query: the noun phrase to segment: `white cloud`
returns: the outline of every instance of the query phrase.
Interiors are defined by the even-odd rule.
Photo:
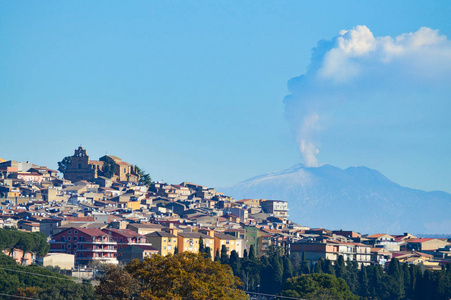
[[[284,98],[285,108],[285,114],[292,127],[293,131],[306,164],[311,165],[318,165],[316,156],[319,152],[317,144],[320,134],[319,125],[323,123],[324,117],[334,115],[334,109],[346,105],[350,107],[369,98],[377,96],[381,106],[389,106],[396,110],[396,102],[405,101],[393,95],[416,96],[424,91],[421,89],[450,88],[449,81],[451,77],[451,43],[446,36],[439,34],[438,30],[423,27],[412,33],[405,33],[395,37],[385,36],[375,37],[368,27],[361,25],[349,30],[342,30],[332,41],[320,41],[313,51],[312,60],[309,69],[305,74],[290,80],[288,85],[291,94]],[[427,100],[434,102],[433,98]]]

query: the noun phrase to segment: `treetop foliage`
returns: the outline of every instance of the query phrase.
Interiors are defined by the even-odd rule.
[[[136,260],[128,265],[122,270],[112,266],[105,274],[96,290],[98,297],[103,300],[116,299],[129,299],[133,294],[138,299],[192,299],[196,300],[219,299],[247,299],[245,293],[237,288],[241,283],[239,279],[233,275],[231,268],[218,262],[213,262],[202,254],[196,254],[188,252],[165,256],[155,255],[140,262]]]

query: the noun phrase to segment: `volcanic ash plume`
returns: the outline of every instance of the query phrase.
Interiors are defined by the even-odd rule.
[[[327,130],[332,124],[336,128],[347,122],[358,128],[363,121],[369,131],[376,132],[381,125],[379,117],[383,116],[384,120],[396,130],[399,122],[417,122],[423,118],[423,111],[431,112],[431,107],[437,107],[437,114],[441,118],[444,109],[449,109],[449,101],[443,97],[449,89],[449,78],[451,78],[451,42],[437,31],[424,27],[413,33],[406,33],[393,38],[389,36],[377,37],[365,26],[357,26],[350,30],[342,30],[336,37],[329,41],[321,40],[313,50],[311,61],[306,73],[291,79],[288,83],[289,94],[284,98],[285,114],[297,142],[305,164],[309,166],[318,166],[319,142],[327,148]],[[357,138],[350,133],[346,137],[346,130],[337,131],[345,141]],[[426,89],[429,93],[427,101],[418,98]]]

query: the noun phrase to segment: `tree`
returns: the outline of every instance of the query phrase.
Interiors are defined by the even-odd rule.
[[[362,266],[360,271],[359,274],[359,295],[363,297],[368,297],[370,294],[369,282],[366,270],[367,268],[368,267]]]
[[[220,260],[221,264],[228,264],[229,262],[229,257],[227,252],[227,248],[226,245],[222,245],[221,248],[220,256]]]
[[[105,155],[104,162],[102,169],[103,176],[104,176],[108,178],[112,178],[115,173],[116,169],[116,165],[117,166],[114,160],[110,157]]]
[[[127,299],[132,299],[133,295],[137,293],[139,289],[139,284],[137,280],[128,272],[122,268],[113,265],[109,265],[105,270],[104,276],[100,280],[100,285],[96,287],[96,291],[95,292],[100,300]]]
[[[352,294],[349,287],[343,279],[337,278],[333,275],[320,273],[321,274],[310,274],[289,278],[285,284],[282,295],[298,297],[305,299],[358,299],[358,296]]]
[[[251,245],[249,249],[249,258],[250,260],[254,260],[256,258],[256,254],[254,245]]]
[[[115,288],[114,282],[116,275],[110,278],[110,274],[106,273],[104,278],[96,289],[96,294],[102,299],[133,299],[126,296],[133,295],[134,299],[138,299],[142,300],[149,299],[155,300],[170,299],[175,299],[179,300],[184,299],[202,300],[213,299],[247,299],[246,294],[237,288],[241,283],[238,278],[233,275],[230,267],[207,259],[200,253],[183,252],[181,254],[165,256],[155,255],[141,262],[135,260],[125,267],[125,271],[130,275],[130,286],[137,284],[136,289],[126,289],[124,293],[125,297],[115,297],[118,291]],[[119,291],[124,288],[123,284],[119,284]]]
[[[199,251],[200,253],[204,253],[205,251],[204,242],[202,237],[200,237],[199,242]]]
[[[150,175],[136,165],[134,166],[135,172],[139,177],[139,184],[142,185],[150,186],[152,182],[151,179]]]
[[[71,164],[71,158],[72,157],[68,156],[64,158],[63,159],[63,160],[59,162],[58,163],[58,171],[64,174],[68,168]]]

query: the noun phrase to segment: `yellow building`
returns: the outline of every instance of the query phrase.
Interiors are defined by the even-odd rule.
[[[237,249],[237,244],[238,239],[235,237],[231,235],[219,233],[215,233],[214,238],[214,250],[215,256],[217,252],[221,253],[222,246],[225,245],[227,250],[227,255],[231,256],[230,255],[231,251],[235,250],[236,252],[240,253],[240,249]]]
[[[152,244],[152,248],[153,247],[157,249],[159,254],[163,256],[165,256],[169,254],[174,254],[174,251],[177,246],[178,242],[178,237],[173,234],[167,232],[161,231],[157,231],[146,235],[148,242]]]
[[[139,210],[140,208],[140,202],[138,201],[130,201],[128,202],[127,203],[127,208],[131,209],[132,210]]]
[[[215,256],[213,251],[214,247],[214,238],[208,235],[200,233],[196,233],[188,232],[190,233],[183,232],[177,233],[178,241],[178,252],[181,253],[187,251],[195,253],[199,253],[199,246],[200,238],[203,238],[204,247],[210,247],[212,259]]]

